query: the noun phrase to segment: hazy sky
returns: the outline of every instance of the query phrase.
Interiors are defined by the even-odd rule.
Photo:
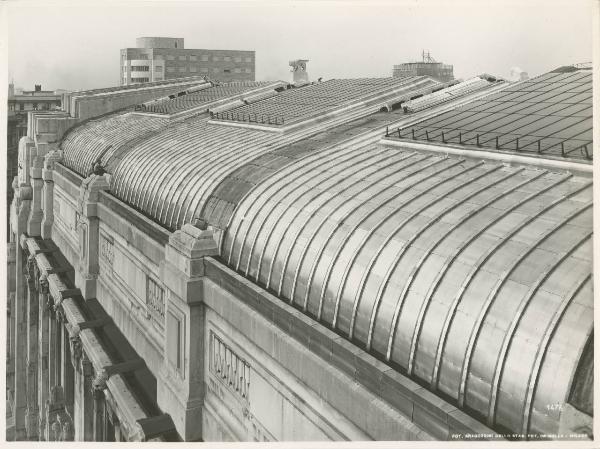
[[[285,1],[157,2],[153,1],[123,2],[64,2],[19,0],[4,2],[8,18],[8,56],[9,80],[14,77],[15,85],[29,89],[37,82],[49,89],[71,89],[105,87],[119,84],[119,48],[134,47],[136,36],[184,37],[186,48],[202,48],[256,50],[256,79],[289,79],[288,60],[299,58],[310,59],[307,68],[310,78],[326,77],[390,76],[393,64],[420,58],[421,50],[426,48],[437,61],[453,64],[455,77],[467,77],[484,72],[507,77],[512,67],[518,66],[533,76],[561,65],[592,60],[591,2],[583,0],[456,1],[413,0],[409,1]]]

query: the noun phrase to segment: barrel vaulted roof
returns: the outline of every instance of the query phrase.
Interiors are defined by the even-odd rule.
[[[412,114],[378,112],[381,106],[389,106],[424,91],[412,78],[383,87],[372,103],[358,96],[355,109],[346,109],[319,120],[304,106],[289,116],[309,124],[285,131],[240,125],[238,116],[208,118],[204,113],[172,120],[127,112],[91,121],[75,129],[64,139],[65,164],[82,174],[98,156],[111,174],[111,193],[169,229],[175,229],[199,216],[221,230],[220,259],[232,268],[330,328],[494,428],[519,433],[557,433],[561,410],[550,405],[568,402],[581,354],[593,331],[592,258],[592,178],[559,169],[524,163],[518,166],[496,159],[482,159],[475,149],[470,156],[420,150],[414,145],[394,145],[379,140],[392,128],[405,129],[456,110],[459,98]],[[243,109],[280,108],[282,97],[272,96]],[[583,383],[576,396],[591,397],[588,383]],[[292,97],[310,92],[310,86],[295,90]],[[547,93],[563,85],[546,81]],[[493,93],[490,102],[503,97]]]
[[[582,348],[592,331],[591,259],[592,249],[592,189],[590,179],[531,167],[509,167],[501,163],[433,155],[368,143],[356,146],[339,146],[305,156],[266,179],[239,202],[226,231],[221,250],[222,259],[233,268],[412,377],[473,412],[491,426],[526,433],[557,433],[558,413],[547,409],[546,404],[565,402],[578,361],[578,348]]]

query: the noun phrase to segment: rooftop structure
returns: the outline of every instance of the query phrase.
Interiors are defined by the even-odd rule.
[[[436,61],[431,57],[429,52],[422,51],[422,61],[416,62],[408,62],[393,66],[393,77],[419,76],[428,76],[441,82],[447,82],[454,79],[453,70],[453,66]]]
[[[308,60],[303,59],[294,60],[289,62],[289,66],[291,67],[292,77],[292,82],[297,85],[305,84],[309,81],[308,72],[307,74],[306,64]]]
[[[536,439],[543,435],[591,435],[593,382],[592,193],[591,165],[584,159],[507,151],[503,153],[448,142],[404,137],[406,129],[512,93],[516,86],[486,75],[478,80],[445,84],[426,78],[334,80],[288,89],[286,83],[218,86],[202,81],[182,87],[179,83],[123,109],[113,99],[137,91],[87,93],[71,111],[91,110],[85,103],[113,97],[112,110],[75,122],[67,129],[38,116],[21,144],[22,171],[13,211],[14,284],[10,319],[16,347],[44,324],[18,304],[50,297],[58,318],[44,334],[59,354],[49,353],[50,367],[72,359],[58,375],[44,376],[42,364],[28,369],[20,358],[13,371],[15,434],[37,439],[37,429],[25,428],[25,404],[32,406],[51,391],[66,391],[63,402],[50,398],[51,410],[74,410],[74,439],[125,440],[347,440],[452,439],[472,433],[483,439]],[[54,183],[37,183],[40,153]],[[252,113],[284,118],[262,122],[243,118]],[[546,94],[561,96],[564,86],[549,81]],[[50,383],[38,388],[27,372],[36,372]],[[92,384],[101,392],[94,395],[71,387]],[[68,334],[74,349],[51,343]],[[26,343],[29,360],[44,352]],[[565,127],[572,126],[572,115],[556,115]],[[559,72],[577,77],[586,71],[578,68]]]
[[[184,49],[184,38],[150,37],[141,37],[136,40],[137,47],[122,49],[120,53],[120,84],[125,85],[145,83],[199,75],[224,82],[239,81],[255,81],[255,51],[228,50]]]

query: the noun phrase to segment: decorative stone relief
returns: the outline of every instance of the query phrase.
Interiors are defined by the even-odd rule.
[[[100,252],[101,256],[108,264],[112,266],[114,261],[114,241],[112,237],[109,237],[101,233],[100,242]]]
[[[55,312],[56,320],[60,323],[62,323],[66,321],[64,313],[64,311],[60,302],[55,302],[54,308]]]
[[[44,158],[44,168],[48,170],[54,170],[55,166],[55,163],[60,162],[61,162],[63,157],[63,153],[62,150],[54,149],[46,154]]]
[[[59,441],[73,441],[74,437],[74,431],[72,421],[66,411],[58,415],[57,419],[60,429]]]
[[[163,288],[155,281],[151,278],[147,276],[147,282],[146,301],[147,311],[154,320],[162,326],[164,326],[165,314],[165,293]]]
[[[35,272],[36,263],[34,255],[29,255],[26,262],[25,276],[27,280],[27,282],[34,282],[36,281]]]
[[[65,408],[63,391],[62,386],[57,385],[50,388],[50,396],[45,405],[45,424],[44,429],[46,433],[46,441],[61,441],[63,430],[61,421],[64,422],[68,415]],[[60,422],[58,417],[63,417]]]
[[[39,278],[39,290],[42,294],[50,296],[49,293],[49,282],[47,276],[43,273]]]
[[[108,373],[104,370],[102,370],[97,373],[92,382],[92,391],[95,393],[102,393],[107,387],[106,382],[108,381],[109,377]]]
[[[25,425],[27,437],[31,439],[37,439],[37,432],[39,428],[38,417],[38,411],[36,408],[28,407],[25,416]]]
[[[211,330],[210,336],[211,352],[210,369],[216,377],[230,389],[237,393],[244,400],[249,401],[250,373],[250,366],[245,360],[240,357]]]
[[[82,355],[82,344],[80,338],[78,334],[73,336],[69,336],[69,340],[71,356],[71,360],[73,365],[76,369],[80,366],[80,362]]]

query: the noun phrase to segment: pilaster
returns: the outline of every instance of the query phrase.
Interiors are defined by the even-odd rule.
[[[28,322],[27,315],[27,282],[25,276],[26,272],[28,274],[26,265],[27,255],[20,243],[16,248],[16,286],[14,307],[15,333],[15,353],[20,356],[15,356],[14,371],[14,404],[15,440],[26,440],[26,430],[25,415],[27,407],[27,361],[24,355],[27,354]]]
[[[69,414],[73,415],[74,393],[74,367],[72,361],[70,334],[63,328],[61,345],[62,349],[61,370],[61,377],[60,382],[63,387],[65,402],[65,409]]]
[[[93,367],[92,363],[84,352],[82,355],[80,364],[81,368],[80,372],[81,378],[81,387],[82,387],[80,399],[82,400],[81,428],[82,432],[80,434],[83,441],[94,441],[93,425],[94,419],[94,407],[92,393],[93,371]]]
[[[28,261],[28,271],[30,271],[28,278],[28,299],[27,303],[28,311],[27,316],[28,320],[27,359],[27,403],[26,422],[27,436],[28,440],[34,441],[38,440],[38,371],[37,367],[38,355],[38,342],[39,296],[36,287],[38,276],[38,272],[33,256],[29,256]]]
[[[42,408],[49,397],[48,372],[48,350],[49,330],[48,321],[49,313],[47,305],[49,293],[47,275],[41,274],[39,281],[40,290],[39,305],[39,314],[38,359],[38,403]],[[44,440],[45,436],[46,418],[44,413],[39,413],[39,429],[38,433],[40,440]]]
[[[92,383],[93,411],[93,429],[94,441],[106,441],[106,428],[105,415],[106,417],[105,408],[106,406],[105,401],[104,390],[107,388],[106,383],[107,377],[105,373],[101,373],[95,377]]]
[[[45,239],[50,239],[52,236],[52,227],[54,219],[54,182],[53,175],[55,164],[62,161],[63,153],[59,150],[53,150],[44,156],[44,166],[42,172],[42,178],[44,183],[43,194],[43,217],[41,225],[41,236]]]
[[[14,308],[15,337],[14,346],[15,354],[19,354],[19,357],[15,357],[14,372],[14,406],[15,440],[25,440],[27,436],[25,417],[27,406],[27,360],[23,355],[27,354],[28,325],[27,310],[27,287],[25,277],[27,255],[21,243],[21,238],[27,230],[27,221],[29,217],[32,195],[32,189],[29,183],[29,170],[30,154],[34,145],[31,139],[24,137],[19,141],[19,175],[13,183],[15,193],[11,209],[11,229],[14,235],[15,247],[15,285]]]
[[[170,414],[181,437],[187,441],[202,439],[202,409],[204,398],[205,313],[203,299],[204,257],[218,255],[218,248],[213,229],[207,227],[203,222],[198,226],[187,224],[170,236],[169,242],[165,248],[165,260],[161,265],[161,276],[166,289],[165,326],[165,361],[160,374],[162,378],[158,383],[157,401],[163,412]]]
[[[30,168],[30,179],[32,191],[32,197],[30,211],[27,224],[27,232],[29,236],[41,236],[41,224],[43,216],[42,205],[42,190],[44,183],[42,178],[43,158],[39,156],[32,157],[32,164]]]
[[[50,392],[50,398],[47,400],[45,408],[45,420],[46,424],[44,437],[46,441],[73,441],[74,437],[74,428],[71,416],[65,411],[64,398],[62,386],[54,386]]]
[[[16,258],[17,245],[14,239],[14,235],[10,235],[11,240],[7,246],[7,304],[7,332],[6,339],[7,359],[7,388],[14,393],[14,368],[15,346],[15,296],[17,271]]]
[[[80,290],[85,300],[96,296],[96,287],[97,277],[99,273],[99,220],[97,214],[97,205],[100,191],[108,191],[110,186],[106,175],[98,175],[92,174],[82,182],[80,189],[78,201],[78,213],[79,215],[78,224],[80,247],[80,257],[77,266],[75,278],[75,284]]]
[[[58,381],[56,377],[57,352],[56,348],[57,332],[57,324],[55,314],[53,297],[49,294],[47,297],[48,321],[48,376],[47,380],[49,389],[50,392],[54,386],[57,385]]]

